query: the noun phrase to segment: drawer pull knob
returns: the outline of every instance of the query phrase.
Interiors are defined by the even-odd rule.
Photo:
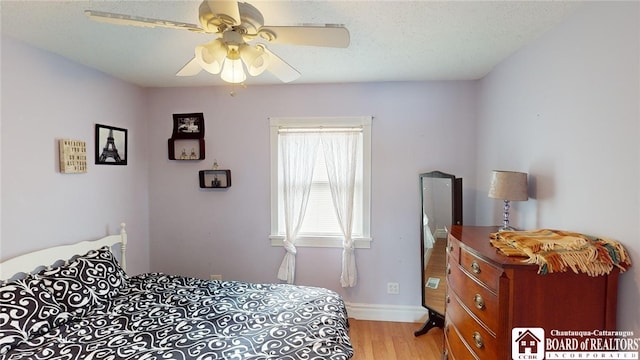
[[[480,334],[478,332],[474,332],[472,336],[473,336],[474,343],[477,348],[481,349],[484,347],[484,343],[482,338]]]
[[[486,309],[485,308],[485,304],[484,300],[480,294],[475,294],[473,300],[475,305],[477,309],[482,310]]]
[[[472,271],[476,274],[480,274],[481,271],[480,266],[476,261],[473,261],[471,265],[471,267]]]
[[[448,294],[446,297],[446,302],[447,304],[450,303],[450,297]]]
[[[451,252],[449,253],[453,252],[453,245],[451,244],[449,244],[447,248],[448,252]]]
[[[450,264],[447,264],[446,268],[447,274],[451,274],[451,268]]]

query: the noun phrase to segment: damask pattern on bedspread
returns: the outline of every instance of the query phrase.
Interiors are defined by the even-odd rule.
[[[348,333],[348,324],[344,304],[338,294],[327,289],[281,284],[258,284],[230,281],[211,281],[155,273],[136,276],[128,279],[128,285],[108,303],[87,313],[84,317],[66,323],[41,336],[33,338],[6,353],[2,359],[66,359],[126,359],[153,360],[168,359],[183,360],[200,359],[204,360],[227,359],[286,360],[315,359],[347,360],[353,355]]]

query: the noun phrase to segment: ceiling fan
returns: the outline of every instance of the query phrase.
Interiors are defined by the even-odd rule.
[[[212,74],[220,74],[224,81],[232,83],[241,83],[246,80],[245,67],[250,76],[257,76],[267,70],[286,83],[296,80],[301,74],[285,61],[272,52],[262,42],[250,43],[257,39],[268,43],[347,48],[350,41],[349,32],[343,25],[331,24],[315,24],[299,26],[265,26],[263,16],[257,8],[245,2],[204,0],[199,7],[199,18],[200,26],[194,24],[90,10],[85,10],[84,14],[93,20],[113,24],[146,27],[160,27],[185,30],[200,33],[218,35],[211,42],[195,46],[194,57],[177,72],[176,76],[192,76],[197,74],[203,69]]]

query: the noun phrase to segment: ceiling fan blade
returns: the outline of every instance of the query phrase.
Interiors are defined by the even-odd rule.
[[[263,45],[258,43],[257,47],[262,47],[264,51],[268,54],[269,58],[269,64],[267,70],[284,82],[287,83],[291,82],[299,78],[302,75],[294,68],[272,52]]]
[[[335,25],[328,24],[324,25],[292,26],[264,26],[259,30],[259,35],[272,43],[281,44],[288,44],[329,47],[344,48],[348,47],[350,42],[350,37],[348,29],[341,25]],[[271,35],[274,39],[269,39]]]
[[[195,57],[192,59],[183,66],[176,74],[176,76],[192,76],[196,75],[201,72],[202,68]]]
[[[241,20],[238,3],[237,1],[229,0],[206,0],[207,4],[213,16],[223,21],[226,25],[231,26],[237,25],[241,24]]]
[[[187,30],[195,32],[206,32],[201,28],[194,24],[149,18],[113,13],[90,10],[85,10],[84,12],[86,16],[95,21],[120,25],[126,25],[151,28],[160,27]]]

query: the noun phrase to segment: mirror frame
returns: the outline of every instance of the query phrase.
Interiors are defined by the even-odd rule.
[[[421,258],[421,288],[422,300],[421,305],[428,310],[428,318],[422,327],[414,333],[415,337],[426,333],[431,329],[435,327],[443,328],[444,324],[444,315],[428,306],[426,299],[427,294],[425,286],[427,279],[425,275],[426,263],[425,264],[424,253],[425,246],[424,219],[423,215],[424,209],[424,183],[425,179],[436,178],[451,179],[451,206],[452,204],[451,224],[462,225],[463,218],[462,205],[462,178],[458,178],[454,175],[438,171],[433,171],[419,174],[420,194],[420,244],[421,248],[420,252]]]

